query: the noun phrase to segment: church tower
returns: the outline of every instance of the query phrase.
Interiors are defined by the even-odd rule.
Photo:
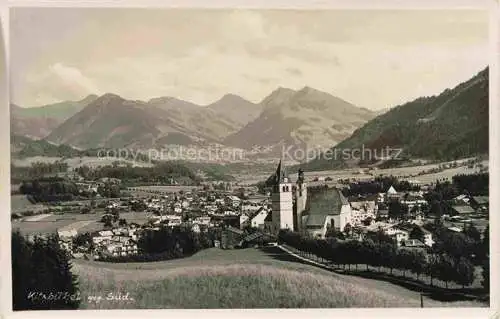
[[[271,197],[272,207],[272,230],[276,235],[280,229],[288,229],[292,231],[294,230],[293,205],[293,196],[292,185],[289,180],[281,161],[280,160],[274,179]]]
[[[300,232],[303,230],[302,223],[302,214],[306,208],[307,196],[307,185],[304,179],[304,173],[302,169],[299,169],[298,174],[295,197],[296,199],[296,223],[297,227],[296,231]]]

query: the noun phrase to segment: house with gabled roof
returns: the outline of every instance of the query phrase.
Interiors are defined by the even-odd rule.
[[[261,207],[253,214],[249,217],[251,227],[259,228],[263,229],[264,227],[265,220],[269,213],[269,212],[266,208],[262,207]]]

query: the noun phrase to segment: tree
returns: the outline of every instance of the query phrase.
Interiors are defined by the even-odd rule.
[[[427,267],[427,262],[425,253],[421,251],[412,251],[411,253],[410,270],[416,274],[417,274],[417,279],[418,281],[420,275],[424,272]]]
[[[92,237],[90,233],[88,232],[84,233],[77,234],[77,236],[73,238],[73,245],[76,246],[91,246],[92,242]]]
[[[52,235],[45,239],[39,237],[35,237],[32,242],[27,240],[17,231],[12,233],[12,271],[13,305],[13,310],[42,310],[77,309],[80,303],[80,297],[78,287],[77,277],[71,273],[71,264],[68,255],[59,245],[57,235]]]
[[[443,215],[443,211],[442,207],[441,202],[437,200],[433,200],[431,203],[429,212],[438,219]]]
[[[482,275],[483,279],[481,283],[485,290],[489,291],[490,287],[490,259],[489,254],[490,256],[489,249],[489,224],[484,231],[483,235],[483,239],[481,242],[478,257],[481,262],[482,268]]]
[[[439,256],[438,261],[436,266],[437,274],[437,278],[445,282],[446,288],[448,288],[448,282],[452,281],[456,278],[454,261],[452,257],[446,254],[441,254],[443,255]]]
[[[403,270],[403,276],[404,278],[407,270],[411,270],[412,266],[412,258],[413,260],[412,252],[406,249],[399,249],[396,254],[395,261],[396,268]]]
[[[482,262],[482,274],[483,280],[482,278],[481,284],[485,290],[489,292],[490,288],[490,263],[489,259],[484,259]]]
[[[141,200],[134,200],[131,204],[131,210],[137,212],[141,212],[147,209],[147,207],[145,203]]]
[[[119,185],[113,183],[107,182],[103,185],[105,186],[100,186],[98,189],[98,193],[103,197],[113,198],[117,198],[120,197],[120,190]]]
[[[474,266],[470,261],[469,259],[463,257],[462,256],[456,265],[456,269],[454,281],[459,284],[461,284],[463,289],[466,285],[470,285],[473,282],[474,278]]]
[[[392,274],[392,271],[396,264],[396,255],[397,255],[395,246],[392,243],[384,242],[380,245],[380,253],[381,265],[390,269],[390,273]]]
[[[103,215],[102,219],[101,217],[101,222],[104,223],[104,227],[108,228],[113,226],[113,216],[109,214],[105,214],[107,215]]]
[[[373,220],[373,218],[369,216],[370,217],[368,217],[362,221],[363,225],[366,226],[370,226]]]
[[[119,226],[126,226],[127,224],[127,220],[124,218],[120,218],[118,224],[119,222]]]
[[[473,241],[478,242],[481,240],[481,234],[477,228],[473,225],[471,224],[467,227],[465,227],[464,232],[464,234],[473,240]]]
[[[349,223],[348,223],[344,226],[343,233],[344,233],[349,236],[351,234],[352,228],[351,224]]]
[[[373,252],[375,249],[375,244],[373,240],[371,239],[366,239],[368,240],[363,240],[360,250],[360,257],[362,261],[362,263],[366,264],[366,269],[368,272],[369,268],[369,265],[371,265],[371,259],[373,256]]]
[[[436,276],[437,278],[438,270],[439,256],[436,254],[432,253],[427,256],[428,261],[425,270],[424,268],[424,273],[425,273],[430,276],[430,282],[431,288],[433,285],[433,280]]]
[[[458,261],[461,256],[465,256],[469,257],[473,251],[474,244],[473,241],[462,233],[457,233],[448,231],[442,233],[438,240],[436,249],[445,253],[454,258],[455,261]]]
[[[408,210],[408,207],[404,205],[397,201],[393,201],[389,203],[389,211],[388,213],[390,218],[397,219],[401,218],[402,217],[407,214]]]

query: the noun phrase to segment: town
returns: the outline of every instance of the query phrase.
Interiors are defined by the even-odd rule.
[[[484,196],[485,188],[459,191],[460,187],[476,176],[478,180],[486,174],[480,172],[475,175],[454,176],[454,183],[449,181],[424,184],[406,180],[399,181],[393,176],[380,176],[369,179],[340,179],[332,185],[330,178],[309,177],[310,187],[301,169],[293,174],[288,174],[285,165],[280,162],[276,172],[262,185],[242,186],[232,183],[207,182],[199,186],[140,186],[128,187],[123,192],[129,196],[110,198],[110,189],[117,189],[115,196],[120,194],[121,180],[116,178],[102,178],[96,181],[85,180],[76,173],[66,174],[66,181],[77,186],[77,192],[93,198],[90,204],[77,203],[76,212],[50,211],[50,207],[37,213],[29,212],[13,212],[13,227],[39,223],[54,216],[74,215],[85,218],[56,229],[60,244],[72,258],[121,262],[140,260],[151,260],[143,257],[153,252],[145,250],[145,238],[156,232],[179,230],[205,239],[204,248],[213,247],[224,249],[263,245],[276,242],[280,231],[286,230],[296,232],[307,238],[321,239],[334,238],[341,240],[362,240],[382,234],[391,240],[397,247],[425,251],[431,250],[436,240],[435,227],[437,222],[449,232],[479,234],[478,241],[482,238],[488,223],[488,197]],[[168,259],[174,256],[154,256],[158,259]],[[48,235],[34,232],[29,234],[31,239],[36,235]],[[164,247],[157,247],[155,252],[161,252]],[[30,193],[25,184],[23,192]],[[474,166],[473,161],[463,164]]]

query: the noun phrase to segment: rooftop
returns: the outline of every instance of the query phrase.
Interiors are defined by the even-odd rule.
[[[487,205],[489,202],[489,197],[487,196],[474,196],[473,198],[475,202],[479,204],[479,205],[483,205],[483,204]]]
[[[456,206],[452,206],[452,209],[458,213],[461,214],[465,214],[474,213],[475,211],[473,208],[467,205],[454,205]]]
[[[335,188],[323,190],[317,193],[309,193],[307,202],[308,204],[308,212],[306,222],[306,226],[315,226],[324,225],[326,216],[339,215],[341,210],[342,205],[348,205],[346,198],[341,194],[340,190]]]

